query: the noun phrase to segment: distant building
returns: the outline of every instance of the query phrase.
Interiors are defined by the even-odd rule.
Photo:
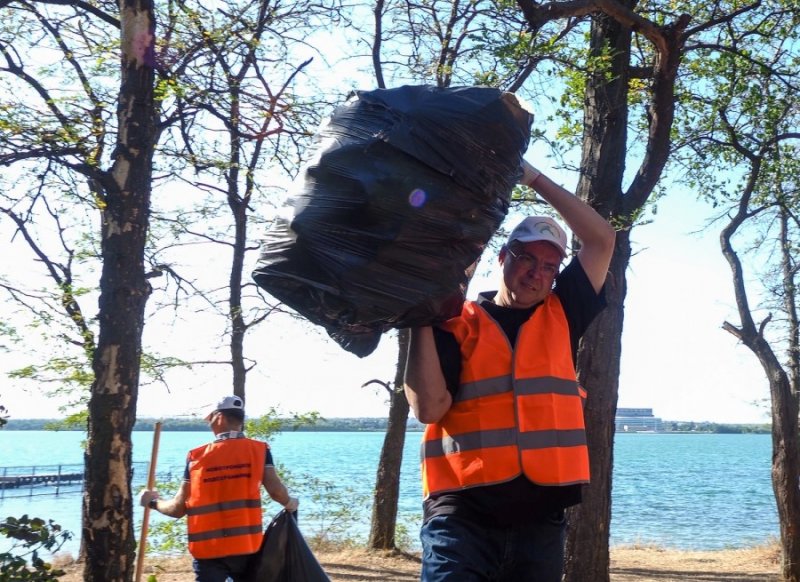
[[[663,430],[663,424],[662,419],[653,415],[652,408],[618,408],[616,413],[615,424],[617,432],[659,432]]]

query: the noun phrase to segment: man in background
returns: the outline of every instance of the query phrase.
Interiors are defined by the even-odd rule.
[[[465,301],[461,314],[441,326],[411,329],[404,390],[417,418],[428,425],[423,436],[422,471],[424,501],[421,537],[423,553],[422,582],[454,581],[558,582],[562,581],[565,533],[564,509],[581,501],[581,484],[589,481],[589,465],[582,408],[584,394],[577,382],[574,363],[579,340],[592,320],[605,306],[603,287],[614,248],[615,230],[589,206],[525,162],[522,183],[533,189],[559,213],[581,243],[578,253],[562,271],[559,266],[567,256],[567,235],[557,222],[546,216],[527,217],[514,228],[498,256],[502,274],[497,291],[480,294],[478,301]]]
[[[292,497],[276,472],[269,446],[264,442],[245,437],[243,430],[245,414],[243,400],[236,396],[225,396],[205,418],[215,437],[213,442],[193,449],[188,454],[184,481],[172,500],[160,500],[155,490],[144,490],[140,495],[140,503],[170,517],[179,518],[187,515],[189,551],[194,558],[193,565],[197,582],[225,582],[229,577],[235,582],[243,582],[252,557],[259,551],[263,537],[260,487],[263,485],[270,497],[291,512],[298,510],[298,500]]]

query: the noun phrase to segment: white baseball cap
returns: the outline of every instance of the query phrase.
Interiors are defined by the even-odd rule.
[[[563,260],[567,255],[567,235],[561,226],[554,220],[547,216],[531,216],[523,219],[511,232],[506,244],[509,245],[514,241],[525,242],[544,241],[549,242],[555,246],[559,251]]]
[[[208,413],[205,418],[205,420],[209,420],[211,416],[214,412],[228,410],[240,410],[244,413],[244,402],[242,398],[234,395],[230,395],[222,398]]]

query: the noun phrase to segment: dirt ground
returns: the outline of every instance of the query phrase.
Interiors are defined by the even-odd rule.
[[[611,582],[675,582],[694,581],[717,582],[778,582],[779,548],[775,545],[735,550],[705,551],[681,551],[647,547],[628,547],[611,549]],[[419,578],[419,556],[403,554],[370,554],[360,548],[332,551],[315,551],[315,555],[333,582],[416,582]],[[150,575],[155,575],[158,582],[194,582],[190,557],[146,560],[142,580],[146,581]],[[68,573],[59,579],[63,582],[82,582],[82,565],[63,561],[58,565]]]

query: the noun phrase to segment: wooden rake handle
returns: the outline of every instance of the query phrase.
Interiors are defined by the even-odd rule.
[[[137,555],[135,577],[135,582],[141,581],[148,529],[150,510],[150,506],[145,506],[144,509],[142,526],[139,541],[139,547]],[[162,423],[160,421],[155,423],[152,449],[147,484],[147,489],[153,489],[155,486],[155,478],[156,464]]]

